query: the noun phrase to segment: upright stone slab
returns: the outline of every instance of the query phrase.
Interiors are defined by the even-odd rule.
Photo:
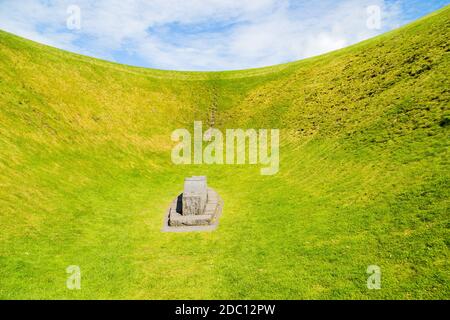
[[[203,215],[208,199],[208,193],[206,177],[202,176],[197,177],[185,178],[183,197],[182,200],[182,216]]]
[[[206,177],[193,177],[185,179],[184,192],[173,200],[167,211],[163,231],[168,232],[184,232],[207,231],[212,231],[217,227],[219,218],[222,212],[223,202],[219,195],[212,189],[207,187]]]

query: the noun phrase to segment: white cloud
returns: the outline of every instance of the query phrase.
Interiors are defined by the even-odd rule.
[[[77,0],[31,1],[2,0],[0,4],[0,28],[33,40],[68,50],[109,59],[115,57],[120,61],[165,69],[200,70],[238,69],[268,65],[301,59],[343,47],[390,29],[399,24],[400,13],[397,6],[388,4],[383,0],[300,1],[290,0],[167,0],[138,1],[134,0],[101,0],[97,1]],[[367,14],[366,9],[370,5],[379,5],[383,11],[384,22],[382,30],[371,30],[366,27]],[[67,7],[72,4],[80,5],[82,16],[81,30],[73,31],[66,29]]]

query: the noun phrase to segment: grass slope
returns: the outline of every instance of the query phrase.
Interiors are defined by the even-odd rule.
[[[449,166],[448,146],[450,115],[449,53],[450,7],[396,31],[331,54],[289,64],[254,70],[212,73],[169,72],[124,66],[68,53],[0,32],[0,299],[44,298],[231,299],[342,299],[433,299],[450,297],[449,252]],[[259,176],[259,168],[252,166],[173,166],[170,160],[170,133],[177,128],[192,128],[194,119],[207,122],[212,101],[217,102],[216,124],[221,128],[281,128],[281,169],[277,176]],[[204,174],[226,202],[219,229],[214,233],[170,234],[160,232],[164,211],[181,187],[184,177],[195,174]],[[80,265],[82,273],[82,289],[74,292],[65,288],[67,265]],[[366,288],[367,266],[375,264],[382,268],[382,290],[371,291]]]

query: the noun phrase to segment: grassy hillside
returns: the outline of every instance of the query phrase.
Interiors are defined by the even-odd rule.
[[[449,159],[450,89],[450,7],[396,31],[331,54],[289,64],[246,71],[207,73],[169,72],[124,66],[68,53],[0,32],[0,298],[136,299],[381,299],[433,299],[450,297]],[[208,122],[211,106],[217,104],[216,123],[219,128],[281,128],[281,171],[275,176],[261,176],[256,166],[175,166],[170,161],[172,130],[192,127],[194,119]],[[208,175],[209,184],[224,198],[225,206],[218,231],[210,233],[171,234],[161,232],[163,216],[169,203],[182,187],[184,177],[196,174]],[[66,287],[66,267],[78,264],[82,273],[82,290],[69,291]],[[376,264],[382,268],[382,290],[367,290],[367,266]]]

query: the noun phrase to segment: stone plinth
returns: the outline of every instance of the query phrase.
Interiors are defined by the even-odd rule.
[[[206,177],[203,176],[199,177],[193,177],[185,179],[183,196],[182,197],[182,210],[181,214],[184,216],[203,215],[208,199],[208,191]]]
[[[173,227],[188,226],[206,226],[210,225],[214,223],[221,209],[221,204],[220,199],[216,192],[211,189],[207,189],[207,196],[208,200],[206,204],[202,214],[197,214],[185,215],[177,211],[177,206],[179,209],[179,198],[175,199],[172,204],[169,210],[169,219],[168,224]],[[182,197],[182,201],[184,201],[184,197]]]
[[[219,218],[222,212],[223,202],[219,195],[212,189],[207,187],[206,181],[206,177],[193,177],[185,179],[185,188],[183,193],[173,200],[166,214],[163,231],[166,232],[180,232],[203,231],[212,231],[217,227]]]

